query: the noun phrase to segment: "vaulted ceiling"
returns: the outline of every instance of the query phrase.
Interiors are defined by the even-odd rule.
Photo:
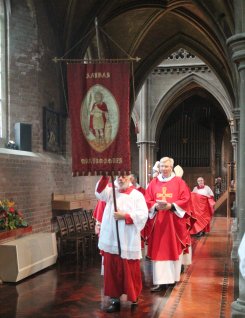
[[[174,51],[180,48],[184,48],[198,56],[209,65],[219,78],[232,97],[232,73],[226,40],[234,33],[234,14],[231,0],[212,0],[206,1],[198,0],[99,0],[46,0],[45,4],[61,47],[61,57],[65,54],[66,58],[98,58],[98,53],[103,58],[114,58],[139,57],[140,61],[134,63],[136,90],[139,90],[149,73],[157,65]],[[95,21],[96,17],[98,22],[99,40],[99,52],[96,34]]]

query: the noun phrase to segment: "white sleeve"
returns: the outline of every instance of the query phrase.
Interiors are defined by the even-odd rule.
[[[183,218],[186,212],[184,211],[186,210],[181,209],[177,204],[173,203],[172,203],[174,206],[176,210],[177,211],[173,211],[178,217]]]
[[[98,181],[95,188],[95,195],[97,198],[98,199],[102,201],[108,202],[111,194],[112,192],[112,187],[110,187],[107,185],[102,191],[101,193],[97,192],[98,185],[100,181]]]
[[[242,276],[245,280],[245,234],[244,234],[241,242],[238,249],[239,261],[240,259],[239,268]]]
[[[207,186],[208,194],[209,196],[214,197],[214,194],[210,187]]]
[[[148,218],[148,208],[146,204],[145,199],[142,193],[141,193],[137,190],[133,190],[131,196],[133,198],[132,203],[132,208],[130,212],[130,216],[132,219],[134,224],[138,230],[139,231],[141,231],[143,229]]]
[[[150,208],[149,213],[149,218],[152,219],[153,219],[157,212],[158,212],[155,208],[156,204],[155,204]]]

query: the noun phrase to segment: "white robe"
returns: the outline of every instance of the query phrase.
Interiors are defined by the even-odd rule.
[[[134,189],[128,194],[119,192],[116,188],[116,197],[117,209],[124,211],[129,214],[133,221],[133,224],[126,224],[125,220],[118,220],[118,225],[121,250],[121,258],[128,259],[138,259],[142,258],[141,247],[141,239],[140,232],[144,227],[148,217],[148,209],[143,194]],[[114,208],[112,187],[106,186],[104,190],[99,194],[96,190],[95,194],[98,199],[107,202],[106,207],[104,211],[101,226],[98,246],[100,250],[113,254],[119,254],[116,229],[116,222],[114,218]],[[97,190],[98,182],[96,188]]]
[[[210,187],[206,185],[204,185],[204,188],[198,189],[197,185],[196,188],[195,186],[192,192],[195,193],[209,197],[214,197],[214,194]]]

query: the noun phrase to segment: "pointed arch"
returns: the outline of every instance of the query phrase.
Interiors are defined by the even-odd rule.
[[[216,87],[205,79],[195,74],[191,74],[186,77],[178,82],[165,94],[156,107],[152,115],[151,120],[151,136],[152,140],[158,140],[160,133],[160,127],[162,127],[162,122],[164,115],[168,113],[170,108],[173,109],[173,107],[178,101],[178,105],[181,98],[182,97],[186,98],[186,94],[192,94],[192,89],[197,88],[202,88],[208,92],[218,101],[227,117],[227,121],[233,121],[232,104],[228,97],[223,93]]]
[[[183,33],[179,33],[174,36],[160,44],[157,49],[156,49],[142,62],[135,75],[136,91],[137,92],[140,90],[144,82],[154,68],[158,66],[162,61],[163,59],[168,57],[172,52],[176,51],[181,48],[185,49],[191,53],[199,57],[204,63],[208,65],[215,74],[229,96],[234,102],[234,90],[232,84],[232,67],[228,63],[229,59],[226,58],[226,52],[219,56],[214,55],[212,51],[208,48],[201,42],[196,41],[194,38]]]

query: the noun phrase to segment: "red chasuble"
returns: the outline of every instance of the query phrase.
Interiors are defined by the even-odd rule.
[[[213,198],[210,198],[204,195],[199,194],[192,191],[191,195],[193,208],[194,209],[197,220],[193,226],[191,232],[191,234],[195,234],[201,232],[199,231],[210,232],[210,224],[212,217],[214,209],[213,208],[215,202],[214,202]]]
[[[156,219],[149,242],[148,249],[148,255],[153,260],[170,260],[175,261],[179,259],[179,254],[190,245],[190,237],[187,219],[186,217],[180,218],[173,212],[169,210],[159,210],[156,215]],[[173,177],[170,181],[164,182],[159,181],[157,177],[153,179],[146,190],[145,198],[149,209],[156,203],[156,200],[165,200],[169,203],[175,203],[189,215],[191,215],[190,208],[190,190],[184,181],[179,177]]]

